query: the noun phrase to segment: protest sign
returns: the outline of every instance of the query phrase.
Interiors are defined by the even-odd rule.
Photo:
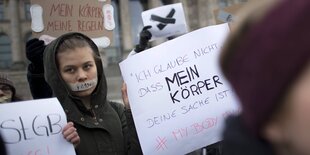
[[[3,104],[0,104],[0,132],[3,139],[9,155],[33,155],[37,154],[52,155],[58,155],[62,154],[69,155],[75,155],[75,151],[73,145],[65,140],[62,134],[62,129],[67,123],[66,116],[59,102],[55,97],[50,99],[35,100]]]
[[[101,1],[95,0],[73,0],[49,0],[51,1],[43,0],[31,0],[31,4],[30,11],[32,20],[31,26],[33,31],[33,35],[38,38],[43,35],[48,35],[56,38],[61,35],[70,32],[80,32],[88,36],[93,39],[98,46],[105,47],[109,46],[112,35],[112,31],[115,27],[114,16],[114,10],[110,0]]]
[[[173,36],[182,34],[187,33],[187,27],[184,12],[183,10],[182,3],[178,3],[176,4],[166,5],[164,6],[152,9],[142,12],[142,17],[144,25],[144,26],[148,26],[148,25],[152,26],[152,28],[148,30],[152,33],[152,40],[157,38]]]
[[[184,35],[140,53],[128,58],[120,63],[122,75],[127,85],[129,99],[134,118],[135,123],[139,138],[144,154],[160,155],[184,154],[219,141],[221,138],[221,134],[224,118],[228,115],[239,111],[237,101],[228,83],[221,74],[218,62],[219,52],[222,47],[224,41],[229,32],[229,28],[227,24],[212,26],[200,29]]]

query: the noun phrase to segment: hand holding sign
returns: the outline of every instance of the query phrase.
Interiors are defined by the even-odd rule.
[[[130,109],[129,99],[128,98],[127,87],[126,83],[123,83],[121,90],[122,94],[123,103],[124,103],[126,109]]]
[[[64,128],[63,129],[62,133],[64,137],[67,141],[72,143],[75,146],[73,147],[77,147],[78,146],[80,142],[80,138],[77,132],[76,133],[76,128],[74,126],[73,122],[68,122]]]
[[[152,35],[150,31],[148,30],[153,27],[151,26],[145,26],[142,30],[139,35],[139,44],[135,46],[135,52],[139,53],[140,52],[146,49],[148,45],[149,41],[152,37]]]

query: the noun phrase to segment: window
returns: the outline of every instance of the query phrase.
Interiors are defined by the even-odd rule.
[[[30,2],[26,0],[24,3],[24,7],[25,11],[24,9],[25,13],[25,19],[27,20],[31,20],[30,7],[31,6]]]
[[[0,34],[0,69],[6,69],[10,67],[12,63],[11,52],[11,42],[9,37],[5,34]]]
[[[32,32],[30,31],[29,33],[28,31],[25,35],[25,39],[24,37],[25,44],[28,43],[26,42],[32,39]]]
[[[0,20],[4,20],[5,19],[4,12],[5,11],[4,2],[3,0],[0,0]]]
[[[140,2],[141,1],[132,1],[134,0],[130,1],[129,2],[130,15],[131,21],[131,25],[132,41],[133,41],[132,44],[135,45],[139,43],[139,34],[143,27],[143,24],[141,14],[143,12],[143,8]]]
[[[111,39],[112,44],[108,47],[103,50],[105,55],[106,59],[108,59],[108,63],[118,63],[121,59],[121,44],[120,31],[119,14],[119,9],[117,4],[115,1],[111,1],[111,5],[113,6],[114,10],[115,30],[114,28],[113,33],[113,35]]]

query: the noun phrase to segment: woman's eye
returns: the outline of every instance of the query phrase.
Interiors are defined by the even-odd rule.
[[[69,73],[74,73],[75,70],[72,68],[68,68],[64,70],[66,71],[64,72]]]
[[[84,69],[89,69],[94,65],[90,64],[86,64],[84,67]]]

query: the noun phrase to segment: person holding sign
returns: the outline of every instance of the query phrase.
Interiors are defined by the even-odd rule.
[[[142,153],[135,128],[132,118],[130,109],[126,108],[121,104],[111,102],[106,100],[107,92],[107,85],[99,53],[98,48],[90,38],[80,33],[70,33],[60,36],[45,47],[43,60],[44,64],[44,73],[46,81],[52,90],[54,96],[56,96],[62,105],[67,115],[68,121],[73,121],[81,140],[80,144],[76,147],[76,153],[80,155],[118,154],[120,155],[127,154],[131,154],[138,155]],[[124,106],[129,108],[129,105]]]
[[[149,25],[148,26],[144,26],[140,33],[139,34],[139,44],[137,44],[133,50],[129,53],[128,57],[134,56],[136,54],[142,52],[148,48],[149,42],[150,41],[152,37],[152,33],[148,30],[153,27]],[[185,155],[192,155],[199,154],[203,154],[203,152],[209,155],[221,155],[222,153],[221,147],[222,147],[221,141],[216,143],[212,144],[202,148],[194,151],[187,154]],[[129,103],[127,95],[127,85],[124,83],[123,82],[122,89],[122,95],[124,103],[130,104]],[[171,40],[179,36],[171,36],[166,39]]]
[[[139,34],[139,44],[137,44],[133,50],[129,53],[128,57],[134,56],[136,54],[142,52],[148,48],[148,46],[149,42],[152,37],[152,33],[149,30],[152,26],[149,25],[144,27],[143,28]],[[221,155],[222,153],[222,146],[221,141],[216,143],[215,143],[202,148],[194,151],[187,154],[185,155],[193,155],[206,153],[208,155]],[[123,83],[122,88],[123,100],[125,103],[129,103],[127,95],[127,87],[125,83]],[[172,36],[167,38],[169,40],[171,40],[179,36]]]
[[[310,89],[310,48],[309,44],[310,30],[310,21],[305,19],[304,17],[310,16],[310,1],[306,0],[298,0],[292,1],[287,0],[274,3],[274,5],[253,22],[253,14],[258,15],[258,10],[254,10],[237,29],[234,30],[223,51],[221,57],[221,67],[225,75],[230,82],[240,100],[242,111],[240,115],[236,116],[231,116],[227,121],[226,129],[224,132],[224,145],[223,150],[224,154],[235,155],[310,155],[310,149],[309,145],[310,141],[310,99],[309,95]],[[269,5],[261,7],[261,9],[269,8]]]

